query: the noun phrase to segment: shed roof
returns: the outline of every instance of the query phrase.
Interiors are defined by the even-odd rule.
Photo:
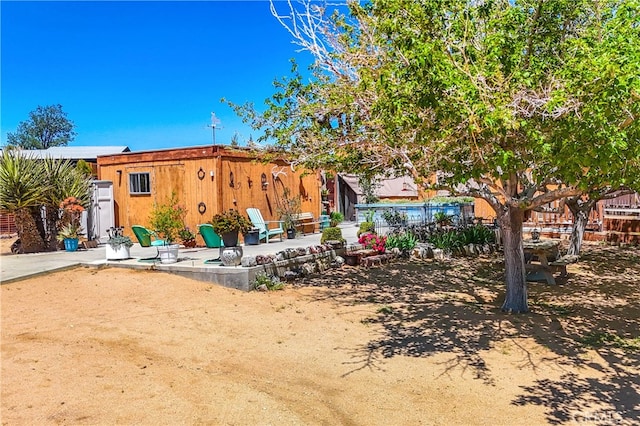
[[[57,147],[51,147],[45,150],[28,150],[29,154],[36,158],[47,158],[60,159],[79,160],[81,159],[95,162],[98,156],[105,155],[111,155],[131,151],[127,146],[59,146]]]
[[[412,177],[408,176],[377,180],[379,184],[375,191],[375,195],[380,198],[401,197],[408,198],[417,197],[418,195],[417,186]],[[347,174],[340,174],[340,176],[349,187],[358,195],[363,195],[363,192],[359,184],[359,179],[357,175]]]

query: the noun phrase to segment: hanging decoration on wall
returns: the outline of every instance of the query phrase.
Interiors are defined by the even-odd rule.
[[[263,191],[266,191],[268,186],[267,177],[265,173],[262,173],[261,176],[261,186]]]
[[[207,208],[205,203],[204,202],[200,202],[198,205],[198,212],[202,215],[206,212]]]
[[[253,183],[253,182],[250,176],[248,176],[247,179],[248,187],[251,188]]]
[[[205,171],[204,171],[201,166],[197,173],[199,180],[203,180],[205,176]]]
[[[232,171],[231,171],[229,174],[229,186],[233,188],[234,186],[235,188],[234,175]]]
[[[280,179],[280,175],[288,176],[285,170],[285,167],[280,167],[280,170],[275,170],[279,167],[277,166],[273,166],[272,169],[272,176],[274,181],[277,181],[275,180]]]

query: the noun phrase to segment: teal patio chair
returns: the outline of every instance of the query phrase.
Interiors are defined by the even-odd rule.
[[[218,248],[223,246],[223,244],[220,236],[213,230],[213,225],[206,223],[198,225],[199,232],[202,236],[204,241],[207,248]]]
[[[165,245],[165,240],[159,239],[156,233],[145,228],[145,227],[138,225],[132,225],[132,229],[141,247],[148,247],[152,246],[154,247],[161,246]]]
[[[272,236],[279,236],[282,242],[282,236],[285,232],[282,226],[282,221],[265,221],[259,209],[255,208],[247,208],[246,211],[254,227],[259,229],[259,240],[266,240],[267,244]],[[269,228],[268,223],[276,223],[279,225],[274,228]]]

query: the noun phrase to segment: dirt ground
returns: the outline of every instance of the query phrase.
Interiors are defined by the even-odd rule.
[[[112,268],[79,268],[1,286],[1,418],[4,425],[59,424],[373,425],[636,424],[640,421],[640,249],[587,245],[582,261],[569,267],[570,276],[558,286],[530,284],[530,315],[507,315],[498,311],[503,294],[501,264],[495,256],[437,262],[397,261],[383,267],[367,269],[346,267],[287,286],[283,291],[246,293],[163,273]]]

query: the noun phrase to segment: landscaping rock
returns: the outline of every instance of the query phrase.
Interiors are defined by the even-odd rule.
[[[257,262],[256,257],[252,256],[246,256],[241,259],[241,266],[246,267],[250,267],[257,266],[258,263]]]
[[[295,279],[299,276],[299,274],[293,271],[289,270],[285,272],[283,278],[286,281],[291,281]]]
[[[317,271],[317,267],[315,263],[306,263],[302,265],[301,268],[303,275],[309,275],[314,273]]]
[[[343,266],[345,262],[344,258],[340,256],[336,256],[331,263],[331,266],[335,268],[339,268]]]

